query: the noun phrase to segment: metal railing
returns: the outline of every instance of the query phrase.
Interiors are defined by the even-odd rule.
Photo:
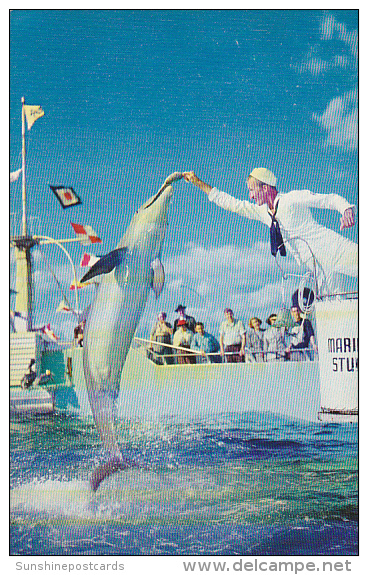
[[[338,293],[328,294],[317,296],[317,301],[322,301],[328,299],[334,299],[336,298],[340,300],[353,300],[358,299],[358,292],[353,291],[355,292],[346,292]]]
[[[218,352],[202,354],[202,352],[186,347],[176,346],[161,342],[157,342],[143,338],[135,337],[131,346],[143,352],[147,357],[151,361],[157,365],[202,364],[234,363],[232,362],[251,363],[286,362],[291,361],[316,361],[317,355],[312,348],[291,350],[288,354],[284,353],[271,351],[263,351],[255,352],[246,347],[244,351],[244,356],[238,359],[239,353],[234,351],[222,353]],[[163,352],[161,348],[165,348]],[[182,358],[189,358],[184,360]]]

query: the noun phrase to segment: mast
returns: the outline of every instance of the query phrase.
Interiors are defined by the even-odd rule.
[[[76,273],[73,262],[69,254],[62,244],[68,242],[80,241],[78,238],[55,240],[52,238],[44,236],[34,236],[28,232],[27,211],[26,176],[26,119],[29,129],[37,119],[43,115],[43,110],[38,106],[28,106],[27,111],[29,111],[31,119],[26,114],[25,98],[21,97],[22,109],[22,220],[22,231],[20,236],[11,237],[11,245],[15,248],[16,270],[16,295],[15,310],[17,313],[14,320],[15,328],[17,332],[27,332],[32,331],[33,325],[33,269],[31,251],[35,245],[47,243],[55,244],[63,250],[67,256],[72,266],[75,285],[75,289],[76,309],[79,310],[79,304]]]
[[[25,99],[23,96],[21,100],[22,104],[22,228],[23,236],[27,236],[27,212],[26,207],[27,209],[26,196],[26,154],[25,131],[25,108],[24,110]]]
[[[15,247],[16,269],[16,300],[15,311],[21,313],[21,318],[16,317],[15,322],[17,331],[23,332],[32,330],[33,286],[33,275],[31,254],[31,250],[37,242],[30,236],[28,236],[27,217],[26,175],[26,153],[25,130],[25,100],[23,96],[21,100],[22,104],[22,235],[17,237],[12,238],[12,242]]]

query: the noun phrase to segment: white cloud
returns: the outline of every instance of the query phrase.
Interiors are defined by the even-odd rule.
[[[163,310],[167,312],[169,321],[173,322],[176,316],[174,311],[179,303],[186,305],[188,312],[198,320],[204,321],[207,329],[216,335],[223,317],[225,307],[229,306],[233,308],[234,314],[246,322],[255,315],[265,320],[271,312],[277,311],[283,304],[281,273],[270,253],[269,242],[259,242],[251,246],[242,246],[228,245],[217,247],[207,247],[194,243],[187,243],[179,254],[170,253],[163,260],[166,278],[164,291],[157,301],[151,293],[137,332],[138,335],[147,337],[159,311]],[[35,325],[50,323],[56,334],[64,340],[72,340],[72,329],[76,324],[75,318],[71,315],[55,313],[62,296],[54,279],[35,249],[34,251],[36,263],[35,278],[35,300],[36,306]],[[52,266],[70,302],[74,306],[74,292],[69,290],[71,269],[67,261],[63,263],[59,260]],[[80,308],[84,309],[93,299],[93,288],[79,290]],[[285,271],[296,271],[296,264],[290,255],[282,264]],[[296,289],[293,280],[286,285],[286,299],[289,304],[291,293]]]
[[[347,69],[349,65],[349,60],[347,56],[343,55],[339,54],[341,55],[336,55],[333,59],[333,66],[337,68],[342,68]]]
[[[320,73],[325,71],[329,69],[331,65],[327,61],[317,57],[309,57],[305,65],[305,68],[309,70],[313,75],[319,75]]]
[[[331,146],[346,151],[352,151],[357,149],[358,141],[358,104],[357,77],[358,35],[357,30],[348,30],[345,24],[338,21],[331,13],[323,18],[320,25],[320,42],[311,46],[303,61],[297,68],[300,73],[307,72],[317,77],[322,75],[326,76],[337,71],[349,72],[353,78],[351,90],[341,96],[337,96],[328,103],[323,113],[313,113],[312,118],[320,127],[326,131],[325,146]]]
[[[179,303],[187,305],[187,312],[198,320],[203,321],[209,330],[216,335],[224,315],[224,307],[231,307],[235,315],[245,322],[255,315],[265,320],[271,312],[277,311],[283,303],[282,273],[272,259],[268,242],[259,242],[250,247],[229,245],[218,247],[206,247],[193,243],[188,243],[180,254],[171,255],[164,260],[166,279],[165,289],[157,302],[151,297],[140,323],[138,333],[148,334],[159,311],[167,311],[168,321],[173,322],[176,316],[174,310]],[[295,278],[286,283],[286,304],[289,305],[291,293],[295,290]],[[291,256],[281,263],[285,271],[296,271],[296,265]]]
[[[320,55],[320,47],[315,45],[311,46],[309,50],[304,57],[301,63],[293,67],[300,73],[308,72],[315,76],[317,76],[331,68],[331,63]]]
[[[320,115],[314,113],[313,118],[327,133],[325,144],[331,146],[350,151],[355,150],[358,144],[358,101],[357,91],[353,90],[340,97],[337,97],[330,101],[324,112]]]
[[[321,40],[327,40],[338,39],[350,49],[351,53],[356,58],[358,54],[358,36],[357,29],[349,32],[344,24],[337,21],[335,17],[331,15],[328,15],[322,20],[320,28],[321,36]]]

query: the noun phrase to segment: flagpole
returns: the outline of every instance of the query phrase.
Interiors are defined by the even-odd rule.
[[[26,207],[27,209],[26,200],[26,154],[25,131],[25,98],[23,97],[21,98],[22,106],[22,206],[23,210],[22,215],[22,228],[23,236],[27,236],[27,218]]]
[[[32,330],[33,290],[32,275],[33,275],[31,254],[31,250],[35,243],[32,237],[28,237],[27,220],[26,181],[26,154],[25,131],[25,100],[23,96],[21,99],[22,105],[22,204],[22,232],[20,236],[11,238],[11,242],[15,247],[16,269],[16,298],[15,311],[19,312],[22,321],[17,320],[16,331],[26,332]]]
[[[81,242],[80,238],[66,238],[64,239],[57,239],[56,241],[60,243],[70,243]],[[56,240],[44,240],[40,241],[40,244],[47,244],[52,243]],[[90,244],[85,244],[88,245]]]

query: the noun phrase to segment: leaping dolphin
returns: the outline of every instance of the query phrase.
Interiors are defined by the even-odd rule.
[[[101,258],[84,276],[81,281],[87,281],[96,276],[102,275],[95,298],[88,315],[84,332],[83,363],[88,395],[95,423],[109,457],[108,461],[100,465],[93,471],[90,481],[93,491],[97,490],[102,480],[118,470],[137,465],[122,457],[115,430],[116,404],[120,389],[120,380],[126,357],[138,323],[145,306],[151,287],[157,298],[162,291],[164,284],[164,271],[160,258],[167,225],[167,215],[173,191],[171,184],[183,177],[182,172],[175,172],[168,177],[158,192],[153,196],[137,211],[125,233],[115,249]]]

